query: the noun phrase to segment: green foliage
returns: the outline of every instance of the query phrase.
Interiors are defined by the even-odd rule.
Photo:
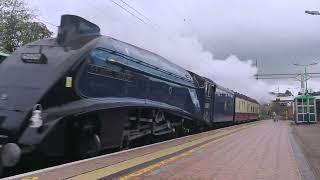
[[[259,119],[269,119],[271,116],[271,106],[266,104],[265,105],[261,105],[260,107],[259,114]]]
[[[292,92],[288,90],[286,90],[284,94],[287,96],[293,96]]]
[[[49,37],[53,34],[48,29],[45,24],[38,22],[34,22],[33,20],[36,16],[33,10],[29,9],[25,4],[24,0],[0,0],[0,50],[7,53],[11,53],[17,48],[23,45],[36,40]]]

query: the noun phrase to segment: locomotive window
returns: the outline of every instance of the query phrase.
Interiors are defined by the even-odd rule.
[[[105,51],[94,49],[96,50],[94,50],[90,53],[91,59],[92,60],[94,64],[99,65],[105,66],[106,65],[106,61],[107,59],[110,55],[111,54]]]
[[[122,71],[122,67],[114,64],[108,63],[107,63],[108,58],[115,58],[115,55],[113,55],[110,53],[106,51],[97,49],[94,49],[90,54],[90,59],[93,64],[99,66],[104,66],[104,68],[107,68],[113,70],[111,71],[115,71],[119,72]]]

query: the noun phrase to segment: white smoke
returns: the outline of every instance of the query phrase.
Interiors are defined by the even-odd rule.
[[[137,1],[133,0],[124,0],[148,18],[142,17],[140,14],[129,8],[120,0],[112,0],[108,1],[96,0],[86,0],[82,1],[74,0],[56,2],[54,3],[63,4],[63,8],[55,10],[62,14],[69,13],[81,16],[95,23],[100,26],[103,34],[138,46],[156,53],[166,58],[172,62],[198,74],[209,78],[221,85],[225,87],[257,99],[261,102],[265,102],[269,100],[271,96],[267,93],[270,89],[268,85],[255,79],[254,76],[257,72],[257,68],[253,66],[252,61],[248,60],[240,60],[236,55],[231,55],[226,59],[218,59],[214,58],[214,53],[205,49],[201,40],[209,34],[214,33],[217,27],[213,27],[211,21],[213,17],[221,16],[221,21],[227,20],[217,12],[212,12],[211,8],[212,4],[211,1],[191,1],[187,0],[173,1],[167,0],[157,1],[141,0]],[[119,7],[114,2],[127,8],[136,16],[142,19],[144,23]],[[43,3],[42,1],[34,0],[29,0],[35,4]],[[237,32],[237,29],[224,29],[229,32]]]
[[[225,87],[241,93],[245,94],[262,102],[268,101],[271,97],[268,93],[269,88],[268,85],[255,79],[254,76],[257,72],[257,69],[250,60],[239,60],[236,55],[232,55],[225,60],[215,59],[212,53],[204,49],[203,45],[197,36],[197,32],[191,30],[186,26],[185,21],[178,18],[172,18],[173,14],[168,13],[158,6],[153,6],[152,11],[157,11],[152,13],[158,21],[154,21],[151,16],[153,25],[145,19],[148,24],[144,24],[126,12],[109,2],[94,2],[91,6],[81,11],[81,15],[86,12],[84,17],[94,22],[100,26],[102,30],[102,34],[110,36],[154,52],[166,58],[172,62],[181,66],[186,69],[211,79],[217,83]],[[156,4],[165,4],[170,2],[162,2]],[[104,7],[104,14],[100,7]],[[190,14],[195,13],[190,10]],[[141,10],[147,16],[149,15]]]

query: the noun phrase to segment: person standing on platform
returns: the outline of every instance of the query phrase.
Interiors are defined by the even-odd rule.
[[[272,116],[275,123],[277,120],[277,115],[274,111],[272,114]]]

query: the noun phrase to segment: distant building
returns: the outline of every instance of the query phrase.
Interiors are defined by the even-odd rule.
[[[276,97],[273,99],[272,100],[273,103],[279,103],[280,106],[282,106],[286,107],[287,111],[286,110],[286,115],[287,117],[291,117],[293,112],[292,109],[293,111],[294,96],[289,96],[285,97]],[[316,110],[318,121],[320,121],[320,95],[317,95],[313,97],[317,98],[316,99]]]
[[[275,97],[272,101],[272,102],[276,102],[283,106],[291,106],[294,100],[294,96],[287,96],[285,97]]]
[[[289,120],[293,119],[293,110],[294,96],[286,96],[282,97],[276,97],[271,101],[274,103],[273,108],[273,110],[277,112],[281,117],[282,115],[282,119]]]

